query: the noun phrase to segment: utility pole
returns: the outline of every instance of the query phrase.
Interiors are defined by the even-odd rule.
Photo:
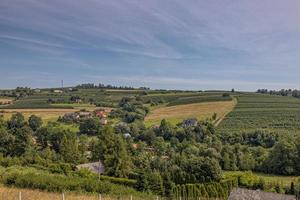
[[[61,88],[63,91],[64,85],[63,80],[61,80]]]
[[[99,180],[100,182],[101,174],[101,161],[99,157],[99,163],[98,170]]]

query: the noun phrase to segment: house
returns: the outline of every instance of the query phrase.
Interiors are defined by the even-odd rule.
[[[106,112],[103,110],[95,110],[94,112],[97,117],[102,118],[106,118],[107,116]]]
[[[100,122],[102,125],[106,125],[108,122],[109,121],[105,118],[101,118],[100,121]]]
[[[84,111],[80,111],[79,114],[80,119],[87,119],[92,117],[92,114],[90,112]]]
[[[122,135],[126,138],[126,139],[131,137],[131,134],[130,133],[126,133]]]
[[[236,188],[232,190],[228,199],[229,200],[296,200],[296,196],[292,195],[288,195],[275,193],[269,192],[265,192],[258,190],[251,190],[239,188]]]
[[[82,101],[80,97],[78,96],[71,96],[70,98],[70,102],[75,103],[81,103]]]
[[[97,162],[89,163],[78,165],[76,167],[78,170],[83,169],[87,169],[92,172],[99,174],[103,174],[105,171],[105,169],[103,163],[100,161]]]
[[[197,119],[193,118],[194,119],[188,119],[183,121],[182,124],[184,127],[192,127],[197,126],[198,122]]]
[[[66,113],[62,118],[64,122],[77,122],[80,118],[79,114],[75,113]]]
[[[53,90],[54,93],[63,93],[63,91],[61,90]]]
[[[106,125],[108,121],[107,121],[106,117],[107,119],[107,115],[105,111],[103,110],[95,110],[94,113],[94,115],[100,119],[100,123],[103,125]]]

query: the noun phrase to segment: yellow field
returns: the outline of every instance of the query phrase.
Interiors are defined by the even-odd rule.
[[[55,193],[44,192],[37,190],[22,189],[12,188],[1,187],[0,190],[0,200],[18,200],[21,194],[21,200],[62,200],[63,198],[63,194]],[[100,199],[99,195],[86,195],[70,193],[64,193],[64,199],[67,200],[98,200]],[[108,196],[101,196],[103,200],[115,200],[118,198],[111,198]],[[127,198],[123,198],[129,200],[131,198],[129,197]]]
[[[147,126],[150,126],[160,124],[161,119],[165,119],[169,121],[173,124],[179,123],[180,122],[185,119],[192,118],[197,118],[198,120],[202,120],[207,118],[211,118],[214,113],[217,113],[217,118],[216,122],[217,124],[223,119],[225,115],[231,111],[234,107],[236,103],[235,101],[218,101],[220,102],[215,102],[199,103],[183,105],[174,106],[166,107],[159,107],[155,109],[151,110],[150,114],[145,118],[145,122]]]
[[[4,98],[0,98],[0,103],[6,103],[14,101],[12,100],[14,99]]]
[[[90,111],[101,108],[99,107],[88,107],[90,108],[84,107],[77,107],[73,109],[62,109],[58,108],[52,109],[3,109],[4,113],[4,117],[5,119],[9,119],[12,115],[13,114],[19,112],[23,114],[26,119],[28,119],[31,115],[35,115],[41,117],[44,121],[48,122],[49,121],[56,121],[60,115],[61,116],[62,116],[67,113],[70,113],[78,111],[81,109],[85,108],[85,109]],[[100,107],[103,109],[107,112],[111,112],[111,108],[104,108]]]

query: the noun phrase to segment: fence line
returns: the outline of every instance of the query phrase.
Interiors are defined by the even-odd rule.
[[[46,192],[35,190],[31,190],[12,188],[6,188],[4,189],[0,187],[0,200],[166,200],[166,198],[157,196],[150,196],[145,198],[131,195],[124,196],[116,195],[118,196],[108,195],[104,195],[100,194],[96,195],[87,194],[65,193],[67,192],[58,193],[54,193]]]

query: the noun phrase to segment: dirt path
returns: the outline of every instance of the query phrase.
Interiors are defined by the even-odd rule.
[[[231,110],[227,110],[227,112],[223,113],[223,115],[219,118],[218,118],[214,124],[216,127],[221,123],[226,116],[228,114],[234,109],[237,104],[237,99],[235,98],[233,98],[232,105],[233,103],[232,108]]]

